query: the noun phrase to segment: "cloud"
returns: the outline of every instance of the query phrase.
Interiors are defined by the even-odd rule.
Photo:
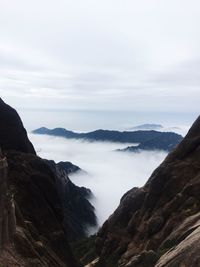
[[[85,186],[91,189],[95,197],[95,198],[91,200],[96,209],[97,216],[100,225],[108,218],[117,207],[123,194],[134,186],[142,186],[147,180],[152,172],[161,162],[167,154],[163,152],[143,152],[134,154],[113,152],[114,149],[125,147],[127,144],[121,144],[102,142],[84,142],[76,140],[69,140],[60,138],[45,136],[29,135],[38,152],[41,157],[49,159],[54,159],[56,162],[61,161],[70,161],[79,166],[83,169],[88,172],[88,175],[80,174],[71,176],[72,181],[79,186]]]
[[[124,1],[104,0],[96,2],[89,0],[82,1],[78,0],[42,1],[37,0],[31,3],[24,0],[14,2],[10,0],[1,0],[0,17],[1,42],[0,49],[0,95],[16,107],[36,107],[36,108],[57,106],[59,108],[92,109],[109,109],[159,111],[182,111],[198,110],[199,87],[198,62],[200,56],[199,47],[200,43],[199,30],[200,15],[199,17],[200,3],[196,0],[172,0],[166,1],[130,0]],[[37,101],[40,96],[41,101]]]
[[[157,78],[155,75],[153,82],[161,86],[165,85],[166,86],[174,88],[174,87],[178,87],[177,91],[183,93],[183,94],[189,92],[189,90],[184,90],[184,88],[190,88],[190,90],[195,90],[197,91],[196,92],[200,94],[200,90],[196,88],[200,88],[200,78],[199,74],[200,62],[200,58],[196,58],[196,59],[185,62],[182,62],[174,66],[167,72],[162,72],[157,74]]]

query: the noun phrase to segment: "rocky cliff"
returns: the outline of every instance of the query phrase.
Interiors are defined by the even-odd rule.
[[[199,254],[200,242],[200,116],[194,124],[184,139],[173,152],[170,153],[164,161],[154,172],[146,184],[141,188],[133,188],[122,197],[119,207],[117,209],[104,224],[97,236],[96,243],[98,253],[100,257],[99,263],[94,266],[112,267],[110,266],[131,267],[163,267],[200,266],[200,258]]]
[[[76,225],[72,223],[72,218],[77,217],[80,212],[90,215],[91,222],[96,223],[96,218],[94,213],[94,209],[88,201],[86,195],[86,189],[82,189],[74,186],[65,173],[57,173],[47,162],[36,155],[32,144],[28,139],[26,132],[20,119],[16,111],[0,100],[0,145],[3,151],[0,155],[0,259],[0,266],[15,267],[13,266],[36,267],[48,266],[51,267],[75,267],[79,266],[74,258],[68,242],[70,237],[71,240],[79,235],[83,235],[83,220],[78,222]],[[63,201],[67,199],[69,202],[65,207]],[[62,191],[61,188],[63,181],[66,185]],[[73,206],[73,210],[69,205],[69,203]]]
[[[64,266],[77,266],[69,246],[67,236],[65,232],[63,224],[64,216],[62,205],[57,189],[57,178],[46,164],[39,158],[33,154],[28,154],[13,150],[4,150],[5,155],[8,163],[7,174],[7,190],[5,194],[12,199],[16,224],[15,230],[14,234],[7,245],[3,247],[3,252],[11,253],[16,259],[16,266],[53,266],[57,267]],[[2,259],[3,266],[15,266],[13,261],[10,262],[10,256],[7,256]],[[8,214],[11,213],[8,204],[5,209]],[[2,218],[4,219],[5,213]]]
[[[81,238],[84,238],[86,233],[87,227],[93,227],[97,226],[97,219],[95,215],[95,209],[90,203],[88,199],[91,199],[93,196],[91,190],[84,187],[79,187],[72,183],[67,174],[73,170],[77,172],[77,166],[67,163],[63,162],[55,163],[54,161],[44,160],[44,161],[51,169],[57,178],[57,188],[61,200],[64,216],[63,225],[69,241],[74,241]]]
[[[8,167],[6,158],[1,153],[0,156],[0,249],[2,249],[11,243],[15,233],[16,227],[16,221],[14,211],[13,199],[11,195],[9,194],[8,189],[7,168]]]
[[[33,146],[29,140],[27,136],[27,133],[18,114],[17,113],[13,108],[8,105],[0,98],[0,147],[5,150],[9,149],[13,149],[22,152],[35,154],[35,151]]]

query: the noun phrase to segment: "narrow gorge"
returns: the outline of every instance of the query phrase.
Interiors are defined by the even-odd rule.
[[[200,266],[200,258],[199,254],[200,244],[200,150],[200,116],[195,122],[185,137],[166,158],[160,166],[156,169],[143,187],[130,189],[122,198],[118,207],[94,236],[86,237],[85,226],[98,226],[94,208],[88,200],[92,193],[89,189],[76,186],[68,177],[68,173],[77,167],[68,162],[57,163],[38,157],[33,146],[29,140],[20,118],[16,111],[0,100],[0,145],[1,149],[0,156],[0,266],[13,267],[93,267],[193,267]]]

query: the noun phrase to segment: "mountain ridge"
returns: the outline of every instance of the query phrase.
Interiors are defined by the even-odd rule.
[[[63,128],[55,128],[51,130],[45,127],[41,127],[31,132],[34,134],[47,135],[67,138],[72,139],[77,139],[89,141],[105,141],[125,143],[139,143],[138,149],[152,150],[156,149],[171,150],[183,139],[181,135],[171,132],[160,132],[151,130],[149,131],[127,131],[119,132],[121,131],[103,130],[101,129],[94,131],[86,133],[78,133],[71,131],[69,131]],[[136,148],[132,148],[126,149],[125,147],[124,151],[130,150],[136,150]]]
[[[172,133],[168,132],[167,135],[163,136],[162,135],[158,137],[145,141],[136,146],[129,146],[126,148],[117,150],[117,151],[126,152],[133,152],[150,151],[161,150],[169,152],[171,151],[181,142],[182,138],[181,136],[177,136]]]

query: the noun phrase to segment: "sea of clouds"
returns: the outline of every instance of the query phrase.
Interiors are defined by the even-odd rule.
[[[115,149],[123,148],[130,144],[126,144],[107,142],[90,142],[43,135],[36,135],[30,134],[30,138],[34,145],[39,156],[48,159],[52,159],[56,162],[63,161],[69,161],[83,169],[87,173],[81,173],[70,175],[71,180],[77,185],[86,187],[91,189],[95,197],[90,200],[95,207],[99,225],[101,226],[104,221],[110,216],[117,207],[123,194],[135,186],[142,186],[150,176],[152,172],[163,160],[168,155],[164,152],[160,152],[156,151],[136,153],[124,152],[116,152]]]

